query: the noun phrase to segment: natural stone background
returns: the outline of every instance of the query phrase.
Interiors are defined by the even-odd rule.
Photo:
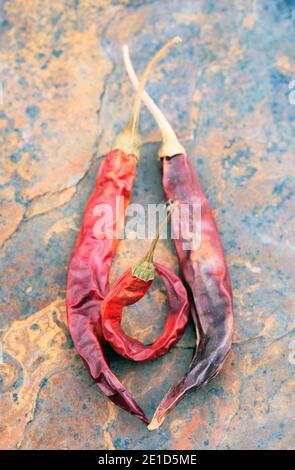
[[[2,104],[0,114],[1,150],[1,234],[1,345],[4,360],[0,363],[0,440],[2,449],[270,449],[294,448],[294,373],[295,367],[294,284],[294,132],[295,106],[290,104],[288,84],[295,76],[294,1],[288,0],[219,0],[156,1],[64,0],[2,0],[0,4]],[[148,90],[165,111],[189,152],[216,215],[233,281],[236,325],[232,352],[221,375],[205,388],[186,397],[170,415],[159,430],[149,434],[144,424],[115,407],[100,394],[72,344],[66,324],[65,307],[66,270],[86,202],[102,157],[113,142],[116,132],[127,123],[134,95],[122,63],[120,46],[127,41],[138,73],[159,46],[176,34],[182,36],[183,44],[174,48],[150,80]],[[180,342],[166,357],[146,364],[135,364],[112,354],[111,365],[150,417],[164,393],[186,370],[193,354],[194,332],[191,324]],[[154,122],[144,109],[140,125],[146,141],[139,166],[133,197],[134,202],[160,202],[163,198],[157,157],[158,135]],[[150,341],[160,332],[166,310],[165,295],[158,284],[151,293],[124,317],[125,327],[139,338]],[[122,241],[112,274],[112,281],[140,254],[148,241]],[[162,241],[157,252],[158,260],[178,270],[173,244]]]

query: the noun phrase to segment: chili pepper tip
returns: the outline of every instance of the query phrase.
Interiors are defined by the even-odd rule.
[[[152,431],[158,429],[161,425],[164,420],[163,418],[161,421],[157,421],[159,420],[153,418],[151,422],[149,423],[147,427],[149,431]]]
[[[175,43],[181,43],[182,42],[182,38],[180,36],[176,36],[174,39]]]

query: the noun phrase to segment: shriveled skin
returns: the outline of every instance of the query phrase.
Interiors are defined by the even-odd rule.
[[[146,293],[152,284],[152,280],[145,281],[132,275],[132,268],[123,273],[111,290],[102,305],[102,322],[103,334],[106,339],[118,353],[127,358],[136,361],[146,361],[151,360],[166,354],[173,345],[175,345],[182,335],[189,318],[189,304],[186,290],[178,276],[169,269],[155,262],[155,269],[157,274],[163,281],[167,292],[169,308],[163,332],[152,345],[145,345],[139,341],[126,335],[121,327],[122,312],[124,307],[131,305],[139,301]]]
[[[233,308],[231,283],[223,251],[221,240],[207,199],[202,190],[196,174],[185,154],[180,154],[171,158],[167,157],[162,159],[162,183],[166,200],[172,199],[177,203],[200,204],[201,210],[200,245],[192,249],[184,249],[187,240],[180,234],[180,238],[174,241],[182,272],[188,289],[193,317],[197,332],[196,351],[188,371],[180,381],[170,389],[159,405],[148,429],[155,429],[161,424],[167,414],[180,400],[189,391],[200,388],[214,378],[222,368],[231,346],[233,333]]]
[[[97,174],[96,183],[85,210],[82,225],[68,269],[67,292],[67,315],[70,332],[76,348],[87,364],[91,374],[101,392],[117,405],[147,423],[148,419],[123,385],[109,368],[102,346],[103,340],[101,328],[101,305],[109,289],[108,276],[115,253],[119,235],[124,223],[124,214],[130,200],[137,161],[135,156],[126,154],[119,150],[111,150],[104,159]],[[97,239],[93,230],[105,215],[94,209],[101,204],[107,204],[113,208],[113,216],[109,214],[108,228],[118,235]],[[119,195],[124,198],[124,209],[123,214],[116,214],[116,199]]]

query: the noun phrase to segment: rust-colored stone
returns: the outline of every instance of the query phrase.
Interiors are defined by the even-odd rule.
[[[253,11],[252,2],[210,2],[203,0],[145,2],[141,1],[8,1],[0,7],[1,76],[0,131],[0,178],[1,192],[0,215],[1,271],[0,338],[3,354],[0,370],[0,447],[4,449],[98,449],[294,449],[294,428],[292,400],[294,393],[294,242],[294,107],[288,99],[288,83],[295,78],[295,53],[291,2],[259,1]],[[235,312],[235,343],[223,372],[209,385],[185,398],[167,419],[160,430],[150,433],[143,424],[117,409],[99,394],[71,343],[66,324],[64,303],[66,271],[85,204],[94,181],[100,158],[113,142],[116,132],[127,124],[133,91],[123,66],[120,47],[127,41],[135,67],[139,74],[156,48],[175,35],[181,35],[184,41],[159,66],[148,86],[151,95],[162,107],[187,148],[215,213],[225,249],[234,286]],[[133,364],[112,353],[111,366],[150,418],[165,391],[186,371],[193,352],[194,336],[191,324],[181,341],[164,357],[146,364]],[[143,108],[141,124],[145,142],[133,194],[133,202],[156,203],[163,200],[157,155],[159,135],[148,112]],[[166,309],[165,294],[156,282],[151,294],[124,316],[124,328],[142,341],[152,341],[161,330]],[[149,241],[122,240],[110,278],[112,282],[143,253]],[[155,260],[179,271],[172,243],[160,240]]]

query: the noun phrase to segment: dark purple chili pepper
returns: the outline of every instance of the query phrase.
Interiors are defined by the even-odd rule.
[[[162,134],[163,144],[159,153],[162,164],[162,181],[163,189],[166,199],[173,199],[180,207],[183,203],[192,206],[196,203],[200,204],[201,214],[200,245],[196,248],[185,249],[188,239],[183,237],[180,229],[180,237],[174,241],[183,276],[185,280],[190,300],[193,319],[195,324],[197,337],[196,344],[196,351],[188,370],[182,379],[170,389],[160,403],[148,428],[152,430],[159,427],[167,414],[181,399],[187,392],[197,389],[206,384],[216,376],[222,368],[231,347],[233,332],[233,307],[231,283],[224,255],[221,241],[208,200],[203,192],[196,174],[184,150],[170,124],[150,97],[144,92],[143,100],[153,115],[158,124]],[[135,88],[139,85],[130,60],[127,45],[123,51],[126,66],[129,76]]]

